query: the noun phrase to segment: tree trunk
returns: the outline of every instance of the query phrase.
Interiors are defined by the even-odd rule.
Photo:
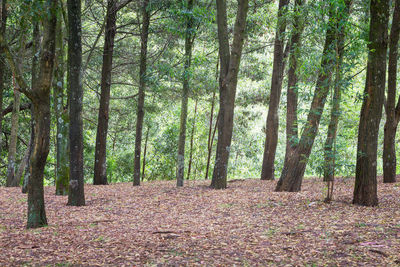
[[[228,29],[227,25],[226,0],[217,0],[217,18],[219,46],[220,68],[220,104],[218,128],[218,139],[216,157],[212,180],[211,187],[215,189],[225,189],[227,186],[227,169],[232,136],[234,111],[235,99],[237,83],[237,79],[244,40],[246,22],[248,7],[248,0],[239,0],[236,19],[234,28],[232,48],[232,52],[230,52]]]
[[[298,86],[297,63],[300,53],[299,51],[301,47],[301,36],[304,29],[304,24],[301,9],[305,1],[306,0],[296,0],[295,5],[295,11],[297,15],[295,16],[293,26],[290,42],[290,51],[289,62],[288,77],[287,100],[286,128],[286,145],[285,162],[290,158],[297,145],[298,135],[298,121],[297,117],[298,97]]]
[[[366,82],[363,103],[360,115],[360,120],[358,136],[357,154],[355,186],[352,203],[365,206],[378,206],[376,169],[377,165],[377,152],[379,125],[381,119],[385,90],[387,43],[387,35],[389,11],[389,0],[371,0],[370,9],[371,18],[370,23],[369,42],[368,49],[369,53],[368,58]]]
[[[33,39],[32,50],[33,54],[32,58],[31,75],[31,85],[32,89],[37,83],[38,75],[38,61],[39,59],[37,55],[40,48],[40,36],[39,25],[38,21],[33,21],[32,41]],[[25,171],[23,184],[22,189],[22,193],[28,193],[28,186],[31,175],[31,159],[34,146],[35,126],[35,120],[34,115],[33,104],[31,104],[30,111],[31,116],[30,125],[31,132],[30,137],[30,142],[29,159],[26,166]]]
[[[10,140],[8,154],[7,180],[6,187],[15,187],[20,186],[15,179],[16,159],[17,148],[18,130],[19,119],[20,97],[20,92],[14,87],[14,101],[11,122],[11,127]],[[14,85],[16,88],[17,86],[15,83]]]
[[[334,180],[335,168],[336,150],[335,146],[337,133],[337,129],[339,120],[340,112],[341,91],[342,77],[342,69],[344,53],[345,29],[350,10],[350,7],[352,0],[345,0],[344,6],[339,8],[338,12],[343,15],[338,18],[337,29],[336,62],[334,90],[332,102],[331,115],[330,123],[329,123],[327,136],[324,147],[324,158],[325,162],[324,171],[324,182],[330,182]],[[327,201],[331,201],[328,198]]]
[[[398,49],[400,29],[400,0],[396,0],[391,30],[390,34],[389,49],[388,78],[388,82],[386,110],[386,119],[384,131],[383,165],[383,183],[396,183],[396,159],[395,140],[398,123],[400,115],[396,117],[395,103],[397,80],[397,67]]]
[[[17,185],[19,185],[21,181],[21,178],[30,158],[30,154],[31,148],[30,150],[32,140],[30,139],[29,143],[28,144],[23,157],[17,171],[15,175],[15,180]]]
[[[193,41],[192,37],[193,25],[193,17],[192,13],[193,5],[193,0],[187,0],[187,12],[189,17],[187,20],[187,25],[185,35],[185,57],[183,79],[183,86],[181,107],[180,126],[180,130],[178,144],[177,169],[177,186],[179,187],[183,186],[184,176],[185,152],[186,134],[187,118],[188,106],[189,84],[191,74],[190,73],[191,62]]]
[[[5,63],[5,58],[2,51],[1,51],[0,56],[0,109],[2,112],[3,108],[3,101],[4,81],[4,74],[6,66]],[[0,22],[0,32],[3,36],[5,38],[6,29],[7,15],[7,4],[6,6],[7,1],[6,0],[2,0],[1,2],[1,6],[0,17],[1,15]],[[1,155],[3,145],[2,138],[2,127],[3,115],[1,111],[0,116],[0,153]]]
[[[95,155],[94,174],[93,185],[107,185],[107,165],[106,160],[107,138],[109,115],[110,88],[111,84],[111,78],[114,42],[116,31],[117,0],[108,0],[107,11],[107,18],[105,32],[105,38],[103,54],[102,76],[101,81],[101,86],[100,103],[97,128],[96,142]]]
[[[133,186],[140,186],[140,161],[141,151],[142,133],[144,114],[145,89],[146,85],[147,56],[148,44],[148,39],[150,19],[150,11],[148,10],[149,0],[144,0],[142,8],[142,18],[141,41],[140,68],[139,73],[139,81],[138,104],[137,114],[136,131],[135,145],[134,166],[134,177]]]
[[[322,56],[321,69],[318,77],[313,99],[308,115],[306,124],[297,147],[285,163],[279,180],[276,187],[275,191],[286,191],[293,192],[300,191],[302,181],[307,163],[307,161],[312,149],[313,143],[317,134],[320,121],[328,93],[332,75],[331,70],[334,65],[334,57],[331,55],[336,52],[332,48],[335,43],[335,25],[332,24],[335,19],[334,4],[330,2],[328,29],[327,28],[325,43]]]
[[[282,85],[282,81],[284,61],[284,42],[283,38],[286,28],[285,10],[290,0],[279,0],[278,20],[276,30],[274,46],[274,53],[273,70],[271,84],[270,98],[266,126],[266,135],[263,160],[261,176],[261,180],[274,180],[274,172],[275,168],[274,165],[276,149],[278,141],[279,116],[278,111],[280,100]]]
[[[67,110],[64,104],[64,49],[63,40],[61,3],[57,10],[57,22],[56,51],[55,80],[53,83],[54,103],[53,103],[56,120],[56,191],[56,195],[68,195],[69,172],[68,143],[68,117]]]
[[[215,104],[216,92],[214,89],[212,100],[210,114],[209,126],[208,143],[207,149],[208,149],[207,161],[206,168],[205,177],[206,181],[208,179],[210,162],[211,159],[212,149],[215,133],[217,126],[217,121],[214,128],[214,132],[212,131],[213,127],[214,110]],[[216,74],[216,79],[218,82],[219,61],[217,61]]]
[[[82,46],[81,37],[82,33],[81,28],[81,0],[68,0],[68,74],[68,81],[69,101],[70,113],[69,111],[70,123],[69,139],[70,141],[70,177],[68,197],[68,205],[75,206],[81,206],[85,205],[84,186],[83,159],[83,132],[82,109],[83,96],[82,83]]]
[[[190,146],[189,160],[188,167],[187,180],[189,180],[191,171],[193,156],[193,150],[194,140],[195,128],[196,122],[197,108],[197,104],[198,102],[196,98],[195,105],[194,115],[192,129],[191,133]]]
[[[143,154],[142,171],[142,175],[141,180],[144,181],[145,175],[146,158],[147,150],[148,141],[149,135],[150,127],[148,126],[145,139],[145,142]]]

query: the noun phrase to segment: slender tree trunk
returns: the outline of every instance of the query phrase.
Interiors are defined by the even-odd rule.
[[[6,66],[5,63],[5,57],[3,56],[3,52],[1,52],[0,55],[0,109],[2,112],[3,108],[3,101],[4,81],[4,74]],[[1,15],[0,22],[0,32],[3,36],[5,38],[7,18],[7,2],[6,0],[2,0],[1,2],[1,6],[0,17]],[[2,127],[3,115],[1,111],[0,116],[0,153],[1,155],[3,145],[2,138]]]
[[[33,24],[32,38],[33,42],[32,47],[33,54],[32,58],[31,75],[31,88],[33,88],[37,83],[39,67],[38,64],[39,59],[37,55],[40,48],[40,36],[39,25],[38,21],[34,21]],[[22,193],[28,193],[28,186],[31,175],[31,159],[34,147],[35,125],[35,120],[34,116],[33,103],[30,108],[31,119],[30,124],[31,131],[30,138],[30,142],[29,159],[25,169],[24,179],[22,189]]]
[[[400,26],[400,0],[396,0],[391,30],[390,34],[389,49],[388,79],[388,85],[386,109],[386,121],[384,131],[383,165],[383,183],[392,183],[396,182],[396,159],[395,140],[398,123],[399,120],[396,117],[395,101],[396,97],[397,75],[398,46],[399,42]]]
[[[31,167],[30,169],[31,163],[31,159],[34,145],[35,127],[33,110],[33,106],[32,104],[31,111],[31,120],[30,124],[31,130],[29,145],[29,152],[27,164],[26,163],[24,177],[22,188],[22,193],[27,193],[28,191],[28,186],[31,175]]]
[[[193,41],[192,37],[193,25],[193,15],[189,15],[191,16],[187,20],[187,24],[185,36],[185,60],[184,64],[183,85],[182,98],[181,107],[180,126],[180,130],[178,144],[177,169],[177,186],[179,187],[183,186],[184,176],[185,153],[186,133],[187,119],[188,107],[189,85],[191,73],[190,72],[192,52]],[[193,0],[187,0],[187,13],[191,14],[193,7]]]
[[[56,119],[56,191],[56,195],[67,195],[68,193],[69,174],[68,141],[68,116],[66,108],[64,106],[64,48],[63,41],[62,18],[62,4],[61,2],[57,10],[57,22],[56,51],[55,80],[53,83],[54,105],[54,111]]]
[[[214,138],[213,137],[215,136],[212,131],[213,127],[214,109],[215,105],[216,91],[214,90],[211,104],[210,119],[209,124],[208,145],[207,147],[208,151],[206,168],[205,177],[206,181],[208,179],[209,169],[212,151],[212,147]],[[218,76],[219,68],[219,61],[217,61],[216,74],[216,78],[217,82],[218,80],[219,74]],[[217,122],[214,129],[216,130],[217,126]]]
[[[14,89],[14,101],[12,114],[11,121],[11,127],[10,140],[8,154],[7,180],[6,187],[15,187],[20,186],[15,179],[16,161],[17,146],[18,134],[19,115],[20,103],[20,92],[16,89],[17,85],[14,83],[15,88]]]
[[[142,175],[141,180],[144,181],[145,175],[146,158],[147,153],[147,149],[149,134],[150,128],[148,125],[145,138],[145,142],[143,154],[142,171]]]
[[[227,170],[232,137],[235,97],[236,93],[237,79],[244,40],[246,22],[248,7],[248,0],[239,0],[236,19],[234,28],[232,48],[232,52],[230,52],[229,39],[227,24],[226,4],[226,0],[217,0],[217,19],[219,47],[220,67],[220,104],[218,130],[218,139],[216,157],[212,180],[211,187],[215,189],[223,189],[227,187]]]
[[[263,160],[261,176],[261,180],[274,180],[274,172],[275,168],[274,165],[276,149],[278,141],[279,116],[278,111],[280,100],[282,85],[282,81],[284,61],[284,42],[283,38],[286,28],[285,10],[290,0],[279,0],[278,20],[276,30],[274,46],[274,54],[273,69],[271,85],[270,98],[266,126],[266,135]]]
[[[70,178],[68,196],[68,205],[75,206],[81,206],[85,205],[84,186],[83,159],[83,132],[82,109],[83,96],[82,83],[82,44],[81,37],[82,33],[81,26],[81,0],[68,0],[67,4],[68,8],[68,81],[69,101],[70,113],[69,111],[70,123],[69,139],[70,141]]]
[[[335,25],[332,24],[335,19],[335,12],[334,4],[330,3],[329,17],[328,30],[327,28],[325,43],[322,56],[321,69],[318,77],[313,99],[308,116],[306,124],[297,147],[293,152],[290,158],[285,162],[280,179],[279,180],[276,187],[276,191],[289,191],[291,192],[300,191],[303,177],[309,155],[310,155],[314,140],[317,134],[320,121],[328,93],[332,75],[331,70],[334,65],[334,58],[332,55],[336,51],[332,48],[335,43]]]
[[[117,0],[108,0],[107,11],[107,18],[105,32],[105,40],[103,54],[103,60],[101,84],[101,88],[100,103],[97,129],[95,155],[94,174],[93,184],[98,185],[103,185],[107,184],[107,165],[106,160],[107,138],[109,115],[109,108],[112,66],[114,43],[116,30]]]
[[[378,206],[376,169],[377,165],[377,152],[379,125],[382,113],[382,106],[384,101],[386,70],[388,17],[389,17],[389,0],[371,0],[370,9],[371,18],[370,23],[369,42],[368,49],[369,53],[368,58],[367,73],[364,98],[360,116],[360,120],[358,136],[356,171],[356,177],[353,198],[353,203],[365,206]]]
[[[138,105],[137,113],[136,132],[135,144],[134,167],[134,178],[133,185],[136,186],[140,185],[140,161],[141,151],[142,133],[144,114],[145,89],[146,85],[147,56],[148,45],[148,39],[150,19],[150,11],[148,10],[149,0],[144,0],[142,8],[142,18],[141,41],[140,68],[139,73],[140,78],[139,79]]]
[[[331,182],[334,180],[336,151],[335,147],[337,133],[337,129],[339,120],[340,112],[341,90],[342,69],[344,53],[345,29],[350,10],[350,7],[352,0],[346,0],[343,7],[339,7],[338,13],[343,13],[343,16],[339,17],[336,28],[337,30],[336,57],[336,62],[334,90],[332,102],[331,115],[330,123],[329,123],[327,136],[324,147],[324,158],[325,162],[324,173],[324,182]],[[331,201],[328,198],[327,201]]]
[[[30,140],[27,147],[23,157],[17,171],[15,175],[15,180],[17,185],[19,185],[21,181],[21,178],[25,169],[28,164],[30,158],[31,144],[32,140],[30,138]]]
[[[298,121],[297,117],[298,97],[298,87],[297,62],[299,57],[301,45],[301,36],[303,32],[304,28],[304,24],[301,10],[305,0],[295,0],[295,11],[297,15],[295,16],[293,26],[290,42],[290,51],[289,62],[288,77],[287,100],[286,128],[286,145],[285,162],[290,158],[297,145],[298,133]]]
[[[194,115],[192,129],[191,133],[190,146],[189,160],[188,167],[187,180],[191,179],[190,178],[191,168],[192,167],[193,153],[194,138],[195,130],[196,121],[197,109],[197,104],[198,102],[196,98],[195,105]]]

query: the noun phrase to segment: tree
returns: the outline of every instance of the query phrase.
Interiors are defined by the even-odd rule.
[[[64,56],[64,35],[62,24],[62,14],[63,4],[61,1],[57,10],[57,23],[56,27],[57,32],[56,41],[56,53],[55,74],[53,85],[54,102],[53,103],[56,122],[56,191],[56,195],[68,195],[69,173],[69,148],[68,127],[69,121],[68,112],[68,108],[64,103],[65,96],[64,75],[65,71]]]
[[[366,206],[378,206],[376,169],[377,167],[377,156],[378,134],[382,111],[382,107],[384,100],[384,95],[386,76],[387,36],[389,11],[389,0],[371,0],[370,7],[370,14],[371,18],[370,22],[367,71],[363,102],[360,114],[360,121],[358,133],[356,176],[353,198],[353,203]]]
[[[0,109],[2,112],[3,108],[3,101],[4,81],[4,74],[6,66],[4,58],[3,52],[1,52],[0,57]],[[5,38],[7,19],[7,2],[6,0],[2,0],[1,2],[0,23],[0,34]],[[2,131],[3,115],[1,111],[0,114],[0,153],[2,152],[2,148],[3,144],[2,139]]]
[[[397,79],[397,71],[398,49],[400,30],[400,1],[396,0],[390,35],[389,46],[388,81],[386,108],[386,120],[384,130],[383,166],[383,179],[384,183],[392,183],[396,182],[396,159],[395,140],[397,128],[400,118],[400,97],[397,103],[396,108],[395,106]]]
[[[274,44],[274,50],[273,71],[272,76],[269,106],[266,125],[266,135],[262,168],[261,176],[261,180],[274,180],[274,165],[276,149],[278,141],[278,136],[279,120],[278,111],[280,100],[282,85],[282,79],[284,68],[284,39],[283,39],[286,28],[286,24],[285,13],[289,0],[279,0],[278,18]]]
[[[149,0],[144,0],[142,8],[142,17],[141,40],[140,65],[139,76],[139,81],[138,104],[137,110],[136,133],[135,143],[134,166],[134,178],[133,185],[136,186],[140,185],[140,164],[141,148],[143,125],[144,111],[145,91],[146,83],[147,61],[148,40],[150,20]]]
[[[220,104],[218,128],[218,139],[215,163],[211,185],[215,189],[225,189],[227,186],[227,169],[232,136],[234,111],[236,90],[240,62],[244,40],[247,14],[249,5],[247,0],[239,0],[238,5],[236,18],[233,35],[232,50],[230,52],[229,38],[227,22],[227,9],[225,0],[217,0],[217,15],[218,37],[219,47],[220,69],[219,92],[220,90]]]
[[[345,29],[349,14],[352,0],[345,0],[343,6],[339,6],[339,14],[344,14],[343,16],[339,16],[336,25],[337,36],[336,47],[336,55],[335,78],[331,111],[331,118],[329,123],[327,137],[324,146],[324,157],[325,161],[324,172],[324,181],[327,182],[328,187],[327,194],[325,201],[330,202],[333,194],[333,186],[335,170],[336,146],[335,148],[337,131],[340,113],[340,107],[342,84],[342,77],[345,43],[344,45],[345,37]]]
[[[55,54],[56,16],[57,0],[44,2],[44,9],[49,11],[49,16],[43,16],[43,38],[40,51],[39,70],[37,81],[33,84],[32,89],[29,88],[9,48],[5,42],[4,37],[0,34],[0,42],[4,49],[8,62],[18,84],[20,91],[30,98],[33,104],[33,112],[35,120],[35,133],[34,146],[31,161],[31,175],[28,187],[28,215],[27,228],[35,228],[47,225],[47,221],[45,211],[43,184],[43,175],[47,156],[49,152],[50,130],[50,89],[53,75],[54,55]]]
[[[185,37],[185,59],[184,63],[183,84],[181,107],[180,126],[180,130],[178,144],[177,171],[177,187],[183,186],[184,176],[185,153],[186,133],[187,120],[188,104],[189,91],[190,71],[192,54],[193,40],[193,4],[194,0],[187,0],[187,11],[185,11],[187,18],[186,30],[184,35]]]
[[[297,117],[298,107],[298,60],[300,52],[301,44],[301,39],[302,33],[304,29],[304,22],[302,16],[301,9],[306,0],[296,0],[294,9],[295,13],[290,42],[288,78],[287,97],[286,129],[286,145],[285,162],[290,158],[297,145],[298,133],[298,121]]]
[[[109,110],[112,65],[114,46],[114,42],[116,31],[117,1],[115,0],[107,0],[107,8],[105,32],[105,37],[103,53],[103,60],[101,80],[101,85],[100,104],[98,118],[96,141],[95,156],[94,173],[93,184],[98,185],[107,185],[107,166],[106,159],[107,137],[108,130]]]
[[[307,163],[315,138],[317,134],[320,121],[328,93],[329,93],[329,86],[331,82],[332,74],[331,70],[334,65],[334,56],[335,34],[335,27],[334,22],[336,19],[335,5],[331,0],[329,3],[329,19],[326,34],[324,48],[322,54],[321,65],[312,102],[300,141],[296,148],[284,164],[283,169],[275,190],[278,191],[286,191],[293,192],[300,191],[302,181]]]
[[[82,81],[82,44],[81,37],[82,33],[81,26],[81,0],[67,0],[68,12],[68,80],[69,102],[70,112],[69,110],[70,124],[69,138],[70,144],[70,179],[68,195],[68,205],[75,206],[81,206],[85,205],[83,168],[83,132],[82,109],[83,98]]]

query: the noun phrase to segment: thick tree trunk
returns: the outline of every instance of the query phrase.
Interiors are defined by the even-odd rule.
[[[141,147],[143,126],[144,112],[145,90],[146,85],[146,81],[147,61],[148,39],[150,19],[150,11],[148,10],[149,0],[144,0],[142,8],[142,18],[141,41],[140,68],[139,73],[139,84],[137,117],[136,128],[135,148],[134,163],[134,178],[133,185],[136,186],[140,185],[140,165]]]
[[[54,103],[53,103],[56,120],[56,183],[56,195],[67,195],[68,193],[69,174],[68,135],[68,115],[64,103],[64,50],[63,39],[61,2],[57,10],[57,22],[56,51],[55,78],[53,85]]]
[[[227,187],[227,170],[232,137],[235,97],[236,93],[237,79],[244,40],[246,22],[248,7],[248,0],[239,0],[237,14],[234,29],[232,48],[232,52],[230,52],[229,43],[229,38],[227,25],[226,0],[217,0],[217,13],[218,35],[219,44],[220,70],[220,104],[218,128],[218,139],[216,157],[212,180],[211,187],[215,189],[223,189]]]
[[[81,0],[68,0],[68,81],[69,101],[70,113],[69,111],[70,123],[69,139],[70,141],[70,177],[68,197],[68,205],[75,206],[81,206],[85,205],[84,186],[83,159],[83,132],[82,109],[83,96],[82,83],[82,46],[81,37],[82,33],[81,28]]]
[[[334,4],[330,2],[329,18],[328,29],[327,29],[321,64],[321,69],[318,77],[313,99],[309,112],[306,124],[298,145],[291,155],[287,160],[284,165],[281,176],[278,182],[275,191],[287,191],[291,192],[300,191],[301,185],[308,159],[312,149],[313,143],[317,134],[320,121],[328,93],[332,75],[331,70],[334,65],[334,56],[335,50],[333,49],[335,41],[335,26],[333,23],[335,14],[334,9]]]
[[[390,34],[389,49],[388,79],[388,85],[386,109],[386,121],[384,131],[383,163],[383,183],[392,183],[396,182],[396,159],[395,140],[398,123],[400,116],[396,116],[395,104],[397,80],[397,71],[398,49],[400,29],[400,0],[396,0],[391,30]]]
[[[275,168],[274,165],[276,149],[278,141],[279,118],[278,111],[282,86],[282,81],[284,61],[284,42],[283,38],[286,28],[286,21],[284,13],[289,2],[289,0],[279,0],[278,20],[276,30],[274,46],[274,52],[273,69],[271,85],[270,98],[266,126],[266,135],[263,160],[261,176],[261,180],[274,180],[274,172]]]
[[[93,184],[98,185],[107,185],[107,165],[106,160],[107,138],[109,115],[109,106],[110,96],[111,78],[114,42],[116,31],[117,0],[108,0],[107,11],[107,16],[105,32],[105,38],[103,54],[102,76],[101,81],[101,85],[100,104],[98,118],[95,153],[94,174]]]
[[[6,66],[5,61],[5,57],[3,56],[3,52],[1,52],[0,55],[0,110],[3,110],[3,101],[4,81],[4,74]],[[4,39],[5,37],[6,28],[7,16],[7,4],[6,6],[7,1],[6,0],[2,0],[1,2],[1,6],[0,17],[1,15],[0,22],[0,32],[3,36]],[[0,116],[0,155],[2,151],[3,142],[2,141],[2,128],[3,114],[1,111]]]
[[[353,203],[366,206],[378,206],[376,169],[377,167],[377,152],[379,125],[381,119],[385,90],[387,43],[387,35],[389,11],[389,0],[371,0],[370,9],[371,18],[370,23],[369,42],[368,49],[369,53],[368,58],[367,73],[363,104],[361,111],[358,138],[355,187],[353,197]]]
[[[180,128],[179,138],[178,143],[177,168],[177,186],[179,187],[183,186],[184,176],[185,153],[186,135],[187,118],[188,108],[189,84],[191,74],[190,73],[191,62],[193,41],[192,35],[193,27],[193,15],[188,15],[190,16],[187,21],[187,24],[185,36],[185,57],[183,79],[183,87],[181,105]],[[193,7],[193,0],[187,0],[187,10],[188,14],[191,14]]]
[[[2,35],[0,33],[0,42],[3,46],[8,62],[18,84],[19,90],[32,100],[35,120],[35,133],[34,146],[31,161],[31,175],[28,186],[28,215],[27,228],[33,228],[43,226],[47,224],[44,204],[43,181],[44,168],[49,150],[50,120],[50,89],[52,81],[55,49],[56,21],[56,14],[57,0],[44,3],[46,10],[49,10],[49,15],[43,17],[43,24],[44,34],[42,42],[42,47],[40,55],[39,70],[37,81],[33,86],[31,90],[27,84],[17,64]]]
[[[290,51],[289,62],[288,77],[287,100],[286,128],[286,145],[285,162],[290,158],[297,145],[298,133],[298,121],[297,117],[298,97],[298,86],[297,63],[299,56],[299,50],[301,47],[301,36],[303,32],[304,28],[304,24],[302,16],[301,9],[305,1],[306,0],[296,0],[295,5],[295,11],[297,15],[295,16],[293,26],[290,42]]]
[[[342,77],[342,69],[344,53],[345,29],[350,10],[352,0],[346,0],[343,7],[340,5],[338,12],[343,15],[339,16],[336,28],[337,28],[336,60],[335,78],[333,98],[332,100],[331,115],[327,136],[324,147],[324,182],[331,182],[334,180],[335,168],[336,150],[335,146],[337,133],[337,129],[339,120],[340,112],[341,91]],[[328,198],[327,201],[331,201]]]
[[[188,166],[187,180],[191,179],[190,178],[191,169],[192,165],[193,157],[193,149],[194,141],[195,127],[196,123],[197,109],[197,104],[198,102],[196,98],[195,104],[194,115],[192,127],[190,143],[189,161]]]
[[[35,103],[33,109],[34,117],[36,122],[35,127],[35,132],[34,145],[31,160],[31,175],[28,186],[28,219],[27,228],[34,228],[47,225],[47,221],[45,211],[44,199],[43,178],[44,170],[48,153],[49,153],[50,127],[50,97],[48,93],[47,96],[43,96],[39,101]],[[50,84],[47,84],[48,88],[50,90]]]
[[[6,186],[9,187],[15,187],[20,186],[15,179],[16,161],[17,146],[18,134],[19,115],[20,101],[20,92],[14,87],[14,101],[11,122],[11,129],[9,146],[8,153],[7,179]],[[16,84],[13,86],[17,86]]]

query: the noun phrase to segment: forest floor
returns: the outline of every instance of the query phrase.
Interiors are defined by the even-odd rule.
[[[72,265],[97,266],[161,266],[165,265],[208,266],[294,266],[400,266],[400,184],[379,184],[379,207],[359,207],[351,204],[354,179],[339,179],[335,184],[334,200],[330,205],[322,202],[325,192],[323,183],[318,179],[305,179],[301,193],[273,193],[275,182],[247,179],[231,182],[227,190],[213,190],[208,188],[209,181],[188,181],[184,188],[175,189],[175,181],[163,182],[147,182],[139,187],[134,187],[129,183],[101,186],[86,185],[85,189],[87,206],[83,207],[66,207],[67,197],[54,196],[55,187],[47,187],[45,191],[46,209],[49,226],[40,229],[26,230],[27,196],[20,193],[20,188],[0,188],[0,266],[47,266],[68,266]]]

